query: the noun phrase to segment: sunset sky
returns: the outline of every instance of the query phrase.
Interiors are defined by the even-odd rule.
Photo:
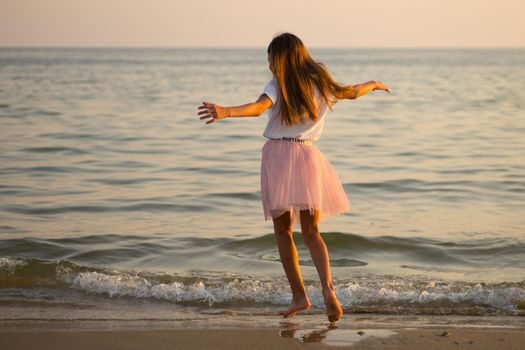
[[[216,0],[183,0],[0,0],[0,46],[83,46],[146,47],[265,47],[274,35],[283,31],[289,31],[300,36],[307,45],[314,47],[525,47],[524,0],[383,0],[367,1],[339,0]]]

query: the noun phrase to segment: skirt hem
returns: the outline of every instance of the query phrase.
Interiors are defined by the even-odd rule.
[[[319,210],[318,219],[318,223],[320,223],[331,217],[336,216],[342,215],[350,209],[350,203],[344,208],[340,208],[336,210],[326,211],[321,211],[319,207],[313,207],[302,205],[291,205],[287,208],[277,209],[271,209],[269,213],[265,213],[264,216],[265,221],[276,219],[282,215],[289,211],[290,213],[290,221],[293,226],[300,226],[300,211],[308,210],[310,215],[314,214],[315,210]]]

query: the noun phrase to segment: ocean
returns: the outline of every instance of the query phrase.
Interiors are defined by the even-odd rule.
[[[268,316],[289,305],[291,294],[277,251],[272,222],[264,220],[260,195],[260,162],[267,116],[227,119],[208,125],[196,115],[202,100],[229,106],[256,101],[270,77],[265,49],[219,49],[0,48],[0,319],[49,319],[196,320],[218,315]],[[320,230],[329,250],[335,289],[346,314],[387,315],[525,316],[525,49],[316,49],[309,50],[315,60],[325,63],[337,81],[351,85],[377,79],[389,85],[392,94],[377,91],[355,100],[340,101],[326,117],[323,134],[316,145],[336,168],[351,204],[350,211],[321,223]],[[316,270],[298,231],[294,228],[301,269],[314,314],[323,315],[324,305]]]

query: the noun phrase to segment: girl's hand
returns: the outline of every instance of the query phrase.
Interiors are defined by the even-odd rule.
[[[203,104],[197,108],[202,111],[197,113],[202,117],[198,118],[201,119],[212,118],[206,122],[206,125],[228,117],[227,114],[227,108],[211,103],[207,102],[203,102]]]
[[[375,81],[376,85],[376,87],[372,90],[383,90],[389,93],[390,93],[390,91],[388,87],[383,83],[379,81]]]

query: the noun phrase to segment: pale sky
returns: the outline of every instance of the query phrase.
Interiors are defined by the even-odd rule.
[[[308,47],[525,47],[525,0],[301,0],[56,0],[0,0],[0,47],[25,46],[154,47],[266,47],[274,35],[280,32],[289,31],[299,36]]]

